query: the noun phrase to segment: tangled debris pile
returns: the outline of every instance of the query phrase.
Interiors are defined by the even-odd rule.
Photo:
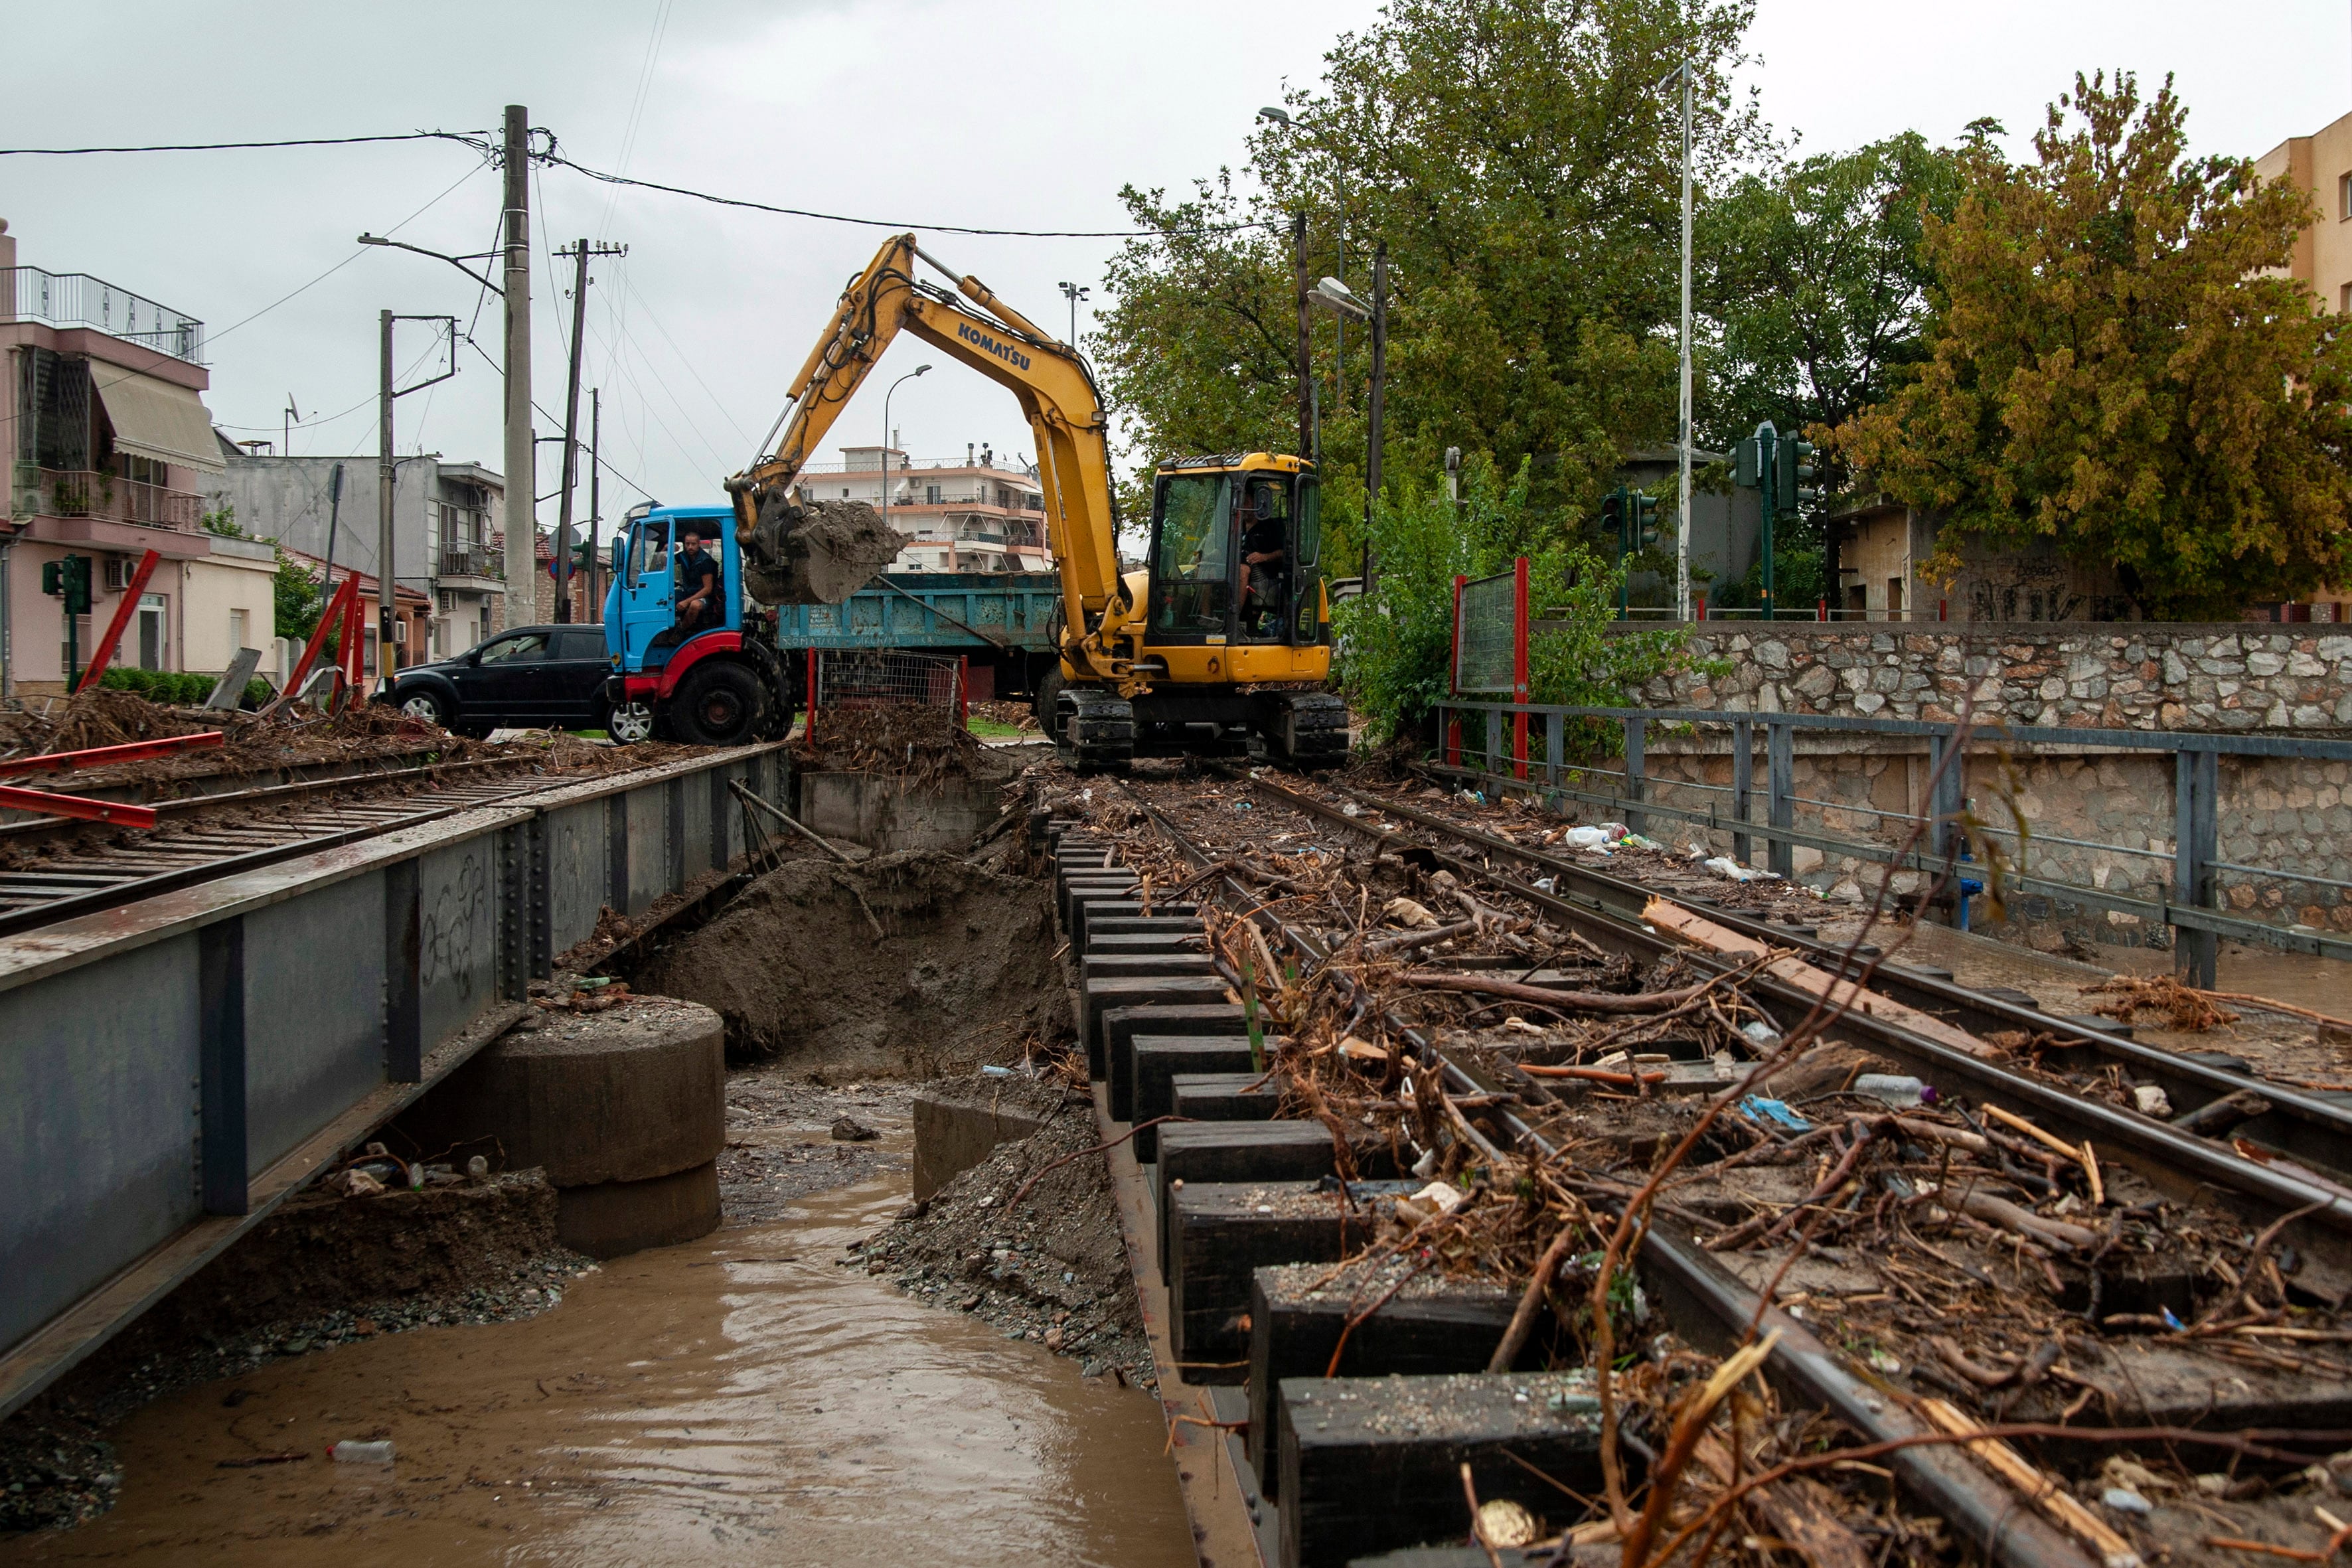
[[[1083,1360],[1086,1375],[1108,1373],[1150,1388],[1157,1385],[1107,1167],[1094,1149],[1098,1138],[1087,1097],[1049,1083],[1031,1085],[1028,1109],[1047,1118],[1044,1127],[1027,1138],[998,1145],[990,1157],[950,1182],[924,1205],[913,1205],[878,1237],[856,1245],[844,1265],[892,1275],[900,1289],[932,1304],[971,1313],[1001,1328],[1008,1338],[1022,1338]]]
[[[1265,1040],[1284,1115],[1322,1122],[1344,1182],[1375,1152],[1415,1184],[1364,1185],[1365,1243],[1319,1285],[1348,1288],[1352,1325],[1429,1280],[1521,1304],[1492,1347],[1496,1371],[1538,1342],[1551,1367],[1589,1371],[1600,1399],[1604,1488],[1591,1509],[1556,1504],[1538,1531],[1568,1547],[1616,1543],[1627,1565],[1704,1560],[1750,1532],[1801,1540],[1810,1562],[1945,1562],[1964,1547],[1948,1527],[1839,1456],[1855,1437],[1749,1378],[1780,1334],[1814,1332],[1853,1377],[1946,1439],[1969,1438],[1988,1479],[2107,1563],[2197,1560],[2214,1538],[2308,1542],[2312,1489],[2332,1490],[2343,1422],[2323,1389],[2352,1385],[2338,1343],[2352,1335],[2352,1277],[2286,1239],[2294,1214],[2249,1222],[2225,1186],[2178,1193],[1961,1085],[1924,1082],[1832,1035],[1850,994],[1786,952],[1754,952],[1702,968],[1675,956],[1636,966],[1563,929],[1510,878],[1439,855],[1392,823],[1372,845],[1265,789],[1164,783],[1146,772],[1129,787],[1097,785],[1062,799],[1163,900],[1232,879],[1308,941],[1290,948],[1280,927],[1211,913],[1214,963]],[[1788,1319],[1726,1358],[1684,1343],[1643,1292],[1630,1265],[1649,1235],[1710,1254]],[[2158,1115],[2162,1098],[2117,1065],[2069,1063],[2044,1040],[1979,1041],[1918,1014],[1914,1028],[2078,1097]],[[1763,971],[1821,999],[1801,1022],[1759,1005],[1750,990]],[[1777,914],[1795,896],[1783,886],[1708,879],[1716,899]],[[2240,1140],[2235,1152],[2326,1194],[2343,1187]],[[1846,958],[1867,985],[1876,956],[1874,909]],[[1151,827],[1170,820],[1214,861],[1199,869]],[[2117,1454],[2101,1427],[2159,1433]]]
[[[914,790],[938,794],[949,784],[977,781],[988,773],[982,747],[948,708],[905,704],[872,704],[823,710],[803,732],[794,752],[796,765],[806,771],[865,773],[898,779]]]

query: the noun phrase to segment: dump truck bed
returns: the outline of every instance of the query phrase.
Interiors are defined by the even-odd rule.
[[[778,646],[784,650],[879,649],[890,648],[1043,653],[1052,651],[1061,588],[1055,574],[886,574],[840,605],[789,605],[778,606]]]

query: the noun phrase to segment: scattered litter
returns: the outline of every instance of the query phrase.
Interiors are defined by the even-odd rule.
[[[1386,920],[1417,929],[1433,929],[1440,923],[1434,915],[1424,906],[1411,899],[1400,896],[1390,900],[1383,907],[1382,913]]]
[[[1363,807],[1353,802],[1348,802],[1343,804],[1340,809],[1344,815],[1351,818],[1358,817],[1363,815]]]
[[[1572,847],[1585,849],[1599,847],[1610,842],[1609,831],[1604,827],[1586,826],[1568,828],[1561,837],[1561,841]]]
[[[2137,1491],[2122,1487],[2110,1487],[2102,1493],[2102,1502],[2110,1509],[2139,1516],[2148,1516],[2153,1510],[2151,1503]]]
[[[1465,1194],[1444,1181],[1433,1181],[1411,1195],[1418,1203],[1434,1205],[1440,1213],[1452,1214],[1465,1201]]]
[[[1627,832],[1617,842],[1620,846],[1653,851],[1661,851],[1664,847],[1663,844],[1642,834]]]
[[[1771,1121],[1790,1131],[1800,1132],[1810,1131],[1812,1124],[1781,1100],[1751,1095],[1740,1100],[1740,1109],[1753,1119]]]
[[[1516,1549],[1528,1546],[1538,1540],[1538,1531],[1535,1519],[1525,1507],[1515,1501],[1498,1499],[1485,1502],[1479,1508],[1476,1519],[1477,1535],[1487,1547],[1501,1549]]]
[[[1781,1037],[1770,1025],[1760,1020],[1752,1020],[1741,1026],[1741,1034],[1760,1047],[1768,1047],[1778,1042]]]
[[[1549,876],[1537,879],[1533,884],[1534,888],[1546,893],[1553,893],[1556,889],[1556,879]]]
[[[2143,1113],[2158,1120],[2170,1121],[2174,1113],[2167,1093],[2162,1087],[2155,1085],[2136,1085],[2132,1091],[2136,1108]]]
[[[1744,883],[1763,880],[1780,880],[1780,873],[1744,866],[1728,857],[1719,856],[1705,860],[1704,868],[1736,882]]]
[[[1907,1108],[1934,1103],[1937,1098],[1937,1090],[1916,1077],[1906,1075],[1866,1073],[1857,1077],[1852,1086],[1852,1092],[1878,1100],[1891,1106]]]
[[[373,1441],[342,1440],[331,1445],[327,1450],[328,1455],[337,1463],[381,1464],[387,1465],[394,1462],[394,1445],[390,1439]]]
[[[997,1078],[1008,1078],[1015,1076],[1013,1068],[995,1065],[984,1065],[979,1069],[983,1076]]]

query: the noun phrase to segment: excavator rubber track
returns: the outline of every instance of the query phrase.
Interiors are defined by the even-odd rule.
[[[1081,774],[1127,771],[1133,760],[1136,728],[1132,703],[1106,691],[1083,687],[1064,689],[1057,697],[1055,732],[1057,758]]]
[[[1260,712],[1255,726],[1265,742],[1270,761],[1280,766],[1304,771],[1339,766],[1347,758],[1349,747],[1349,714],[1342,698],[1322,691],[1263,691],[1255,694]]]

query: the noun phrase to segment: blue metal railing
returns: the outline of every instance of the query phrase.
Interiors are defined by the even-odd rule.
[[[1753,838],[1766,840],[1767,869],[1790,877],[1797,847],[1937,876],[1950,872],[1967,846],[1966,777],[1958,749],[2023,749],[2043,746],[2172,753],[2176,778],[2171,850],[2053,837],[1976,824],[1977,832],[2109,854],[2172,860],[2170,885],[2144,899],[2098,887],[2002,871],[2000,890],[2055,898],[2170,927],[2185,976],[2210,988],[2221,936],[2335,958],[2352,959],[2352,941],[2305,927],[2288,928],[2222,912],[2217,878],[2221,870],[2330,888],[2344,884],[2325,876],[2222,859],[2220,845],[2219,761],[2222,756],[2352,762],[2352,741],[2264,735],[1873,719],[1830,715],[1514,703],[1452,699],[1436,707],[1450,748],[1442,770],[1555,798],[1613,807],[1638,832],[1653,815],[1730,835],[1734,858],[1748,863]],[[1798,827],[1798,804],[1911,824],[1921,818],[1864,803],[1827,802],[1796,794],[1793,738],[1801,731],[1927,741],[1931,800],[1921,847],[1908,850]],[[1654,781],[1673,789],[1729,798],[1699,810],[1654,799],[1645,755],[1653,724],[1727,731],[1733,782],[1728,786],[1683,779]],[[1622,728],[1623,757],[1615,769],[1569,763],[1565,756],[1568,720],[1598,721]],[[1504,749],[1505,719],[1520,714],[1542,722],[1544,755],[1527,759],[1525,778]],[[1485,714],[1482,766],[1462,767],[1452,746],[1461,718]],[[1756,729],[1765,731],[1766,778],[1759,792],[1753,778]],[[1594,776],[1618,782],[1610,795],[1581,787]],[[1765,818],[1755,819],[1759,793]]]

